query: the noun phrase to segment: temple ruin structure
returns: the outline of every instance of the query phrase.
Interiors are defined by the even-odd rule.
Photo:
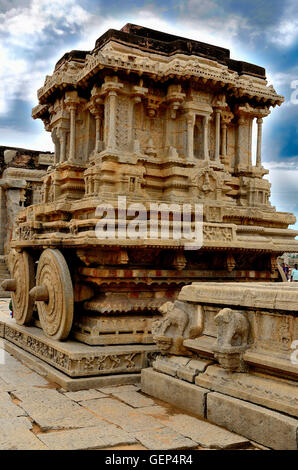
[[[42,180],[49,166],[53,164],[53,153],[36,151],[27,149],[15,148],[1,146],[0,149],[0,282],[7,278],[9,274],[7,269],[6,258],[10,250],[10,243],[15,234],[15,221],[20,211],[25,207],[34,204],[42,202]],[[2,297],[10,296],[0,286],[0,293]]]
[[[178,321],[178,343],[167,339],[171,332],[171,317],[163,324],[182,288],[194,282],[250,282],[274,285],[281,281],[276,258],[285,252],[298,252],[297,232],[287,227],[296,221],[292,214],[279,212],[270,204],[270,182],[263,177],[269,172],[262,165],[262,124],[273,106],[281,105],[283,99],[266,80],[265,70],[259,66],[231,59],[229,50],[127,23],[120,31],[109,30],[99,38],[91,51],[70,51],[63,56],[38,92],[39,103],[32,111],[33,119],[42,119],[55,144],[54,161],[43,176],[42,201],[35,200],[20,211],[9,257],[10,278],[2,286],[12,294],[15,319],[2,324],[2,334],[10,348],[24,350],[69,377],[125,377],[137,374],[155,358],[160,348],[175,354],[188,354],[192,348],[182,342],[201,336],[201,330],[197,313],[187,327],[185,317]],[[218,351],[218,358],[241,373],[245,368],[239,354],[231,361]],[[201,236],[190,243],[197,224],[197,211]],[[257,126],[257,142],[252,143],[253,125]],[[215,338],[214,320],[210,313],[210,330]],[[249,340],[247,335],[242,339],[246,348]],[[285,315],[285,332],[290,317]],[[157,323],[162,330],[157,334]],[[165,337],[164,342],[154,338]],[[245,322],[240,315],[237,321]]]

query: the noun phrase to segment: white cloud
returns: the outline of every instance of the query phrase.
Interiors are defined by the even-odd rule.
[[[266,167],[270,170],[297,170],[298,172],[298,156],[297,156],[277,161],[266,162]],[[298,185],[296,180],[297,192],[298,190]]]
[[[55,44],[52,43],[54,35],[73,34],[78,33],[83,26],[90,21],[92,15],[77,4],[75,0],[32,0],[29,5],[10,9],[4,13],[0,13],[0,35],[2,39],[0,50],[1,67],[0,72],[0,114],[5,114],[9,112],[9,104],[16,98],[30,101],[32,105],[36,104],[36,91],[44,83],[45,75],[52,72],[49,68],[50,61],[53,60],[53,64],[66,50],[55,50]],[[55,58],[51,57],[43,60],[35,59],[41,43],[52,45],[53,54],[57,54]]]
[[[278,211],[295,213],[296,217],[298,217],[297,211],[298,205],[298,187],[297,183],[298,179],[298,157],[296,157],[287,161],[276,162],[266,163],[266,167],[269,168],[270,172],[266,177],[271,183],[271,203],[275,206]],[[298,223],[296,223],[295,228],[298,228]]]
[[[1,145],[11,147],[16,147],[25,148],[33,150],[48,151],[54,151],[54,146],[49,132],[47,132],[41,129],[39,134],[34,134],[26,132],[22,132],[14,129],[10,129],[5,127],[1,128],[0,126],[0,139]],[[43,127],[41,124],[41,128]]]
[[[268,41],[277,44],[278,46],[286,48],[291,46],[297,41],[298,37],[298,27],[297,0],[288,0],[285,8],[278,25],[275,25],[267,31],[266,36]]]

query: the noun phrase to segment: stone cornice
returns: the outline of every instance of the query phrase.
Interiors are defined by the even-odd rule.
[[[101,70],[114,71],[123,71],[140,75],[147,75],[154,79],[165,80],[173,78],[202,80],[203,82],[210,81],[214,84],[219,83],[236,96],[244,96],[248,99],[254,98],[261,103],[266,103],[273,106],[281,104],[284,100],[283,96],[277,94],[272,85],[268,86],[267,80],[249,75],[240,75],[235,71],[230,70],[227,66],[214,61],[193,55],[175,54],[169,57],[162,56],[156,53],[140,51],[134,51],[132,47],[123,47],[111,40],[102,49],[95,53],[87,54],[84,65],[73,65],[68,70],[66,62],[64,71],[59,69],[51,76],[47,76],[44,86],[38,90],[38,98],[43,102],[55,89],[65,87],[88,86],[88,80]],[[40,112],[40,108],[33,108]]]

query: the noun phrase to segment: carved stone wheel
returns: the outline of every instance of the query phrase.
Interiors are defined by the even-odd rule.
[[[16,322],[21,325],[29,323],[32,317],[34,304],[34,300],[29,293],[35,283],[34,272],[34,262],[30,254],[26,252],[19,253],[14,250],[12,250],[9,260],[9,264],[13,285],[11,289],[10,288],[13,307],[13,312]]]
[[[44,333],[49,337],[56,340],[63,340],[67,338],[71,329],[73,321],[74,301],[73,289],[71,277],[67,264],[64,257],[60,251],[56,249],[46,249],[41,255],[38,264],[36,279],[36,287],[34,288],[35,300],[36,298],[40,322]]]

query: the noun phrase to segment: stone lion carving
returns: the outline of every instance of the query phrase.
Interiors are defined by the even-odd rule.
[[[242,360],[242,354],[249,346],[250,323],[245,314],[240,311],[233,310],[229,308],[223,308],[215,317],[215,322],[218,327],[218,336],[214,347],[215,357],[223,368],[236,371],[245,371],[245,366]]]
[[[163,318],[155,321],[152,326],[152,330],[153,338],[159,347],[162,353],[181,354],[188,355],[192,354],[183,347],[183,340],[190,338],[194,338],[200,335],[203,329],[203,318],[201,312],[197,306],[176,300],[175,302],[167,302],[158,309],[163,314]]]

